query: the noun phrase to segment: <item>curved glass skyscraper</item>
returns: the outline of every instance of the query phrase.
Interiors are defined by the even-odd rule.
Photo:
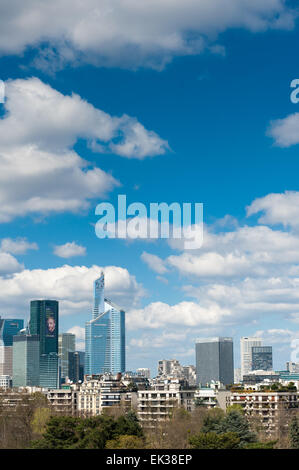
[[[108,372],[115,374],[119,372],[125,372],[125,312],[114,304],[109,300],[104,298],[104,275],[102,272],[101,275],[94,283],[94,302],[91,321],[86,322],[85,331],[86,348],[85,353],[85,374],[100,374]]]

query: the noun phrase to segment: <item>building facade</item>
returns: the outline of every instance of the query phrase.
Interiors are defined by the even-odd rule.
[[[0,375],[5,375],[12,376],[13,360],[13,336],[17,335],[24,327],[24,320],[20,319],[2,319],[0,316]]]
[[[258,347],[262,346],[262,341],[260,338],[252,337],[241,337],[240,342],[241,365],[241,378],[243,378],[243,376],[248,374],[252,369],[252,347]]]
[[[59,334],[58,341],[58,354],[60,359],[61,373],[61,379],[65,379],[70,377],[70,364],[69,360],[72,356],[68,353],[74,353],[76,348],[76,339],[75,334],[69,333],[63,333]]]
[[[194,401],[195,389],[190,389],[178,379],[176,380],[171,380],[153,383],[150,389],[138,391],[138,405],[137,412],[139,420],[142,426],[151,428],[155,428],[160,422],[169,419],[175,408],[183,407],[188,411],[192,411],[194,408]]]
[[[13,387],[39,386],[40,377],[39,376],[40,354],[40,350],[39,335],[23,335],[13,336]]]
[[[215,338],[208,338],[198,339],[196,342],[196,365],[197,383],[205,386],[213,381],[222,383],[223,385],[233,384],[234,380],[233,342],[232,338],[222,337],[217,337]]]
[[[40,351],[39,367],[40,383],[41,387],[50,388],[59,388],[59,358],[58,354],[59,310],[59,305],[57,300],[33,300],[30,305],[30,315],[29,330],[31,335],[39,335]]]
[[[125,312],[114,304],[109,300],[104,298],[104,274],[102,273],[100,278],[95,281],[94,286],[94,304],[92,316],[92,320],[86,322],[85,331],[85,374],[97,374],[125,372],[126,363],[125,360]]]
[[[244,390],[239,392],[234,392],[227,396],[227,406],[236,405],[240,405],[248,418],[259,419],[266,433],[273,436],[284,423],[285,413],[289,413],[298,409],[298,395],[296,391],[284,392],[279,392],[271,391],[267,392],[263,391]]]
[[[257,370],[271,371],[273,367],[272,348],[271,346],[256,346],[252,347],[252,371]]]

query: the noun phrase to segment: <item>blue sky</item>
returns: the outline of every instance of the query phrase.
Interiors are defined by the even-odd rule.
[[[184,364],[194,364],[194,340],[201,336],[233,336],[235,341],[235,363],[239,365],[239,337],[246,335],[262,336],[265,345],[272,344],[274,348],[274,367],[283,368],[292,351],[292,341],[298,337],[299,307],[299,191],[298,180],[299,106],[290,102],[291,81],[299,77],[297,44],[299,39],[298,13],[291,3],[277,0],[228,2],[226,12],[218,0],[208,2],[188,0],[183,18],[178,2],[152,1],[150,10],[133,2],[117,0],[107,11],[107,2],[88,0],[83,7],[77,1],[68,22],[58,18],[51,22],[56,8],[40,7],[36,18],[36,1],[27,8],[33,15],[29,22],[21,2],[15,1],[16,9],[7,8],[0,22],[0,78],[6,82],[6,102],[0,106],[0,314],[28,318],[29,299],[49,297],[60,300],[60,331],[76,331],[79,348],[83,348],[83,326],[91,313],[92,281],[104,267],[108,296],[127,310],[127,368],[150,367],[154,371],[160,358],[177,358]],[[118,194],[126,194],[129,202],[203,202],[205,233],[202,249],[188,252],[164,240],[148,241],[98,240],[94,230],[96,205],[104,200],[116,204]],[[106,23],[94,25],[94,13],[106,15]],[[69,11],[70,1],[62,0],[59,7],[65,13]]]

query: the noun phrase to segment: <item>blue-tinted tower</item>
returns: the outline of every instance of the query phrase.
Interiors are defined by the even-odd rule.
[[[86,344],[85,359],[85,374],[100,374],[108,372],[115,374],[119,372],[125,372],[125,312],[114,304],[109,300],[104,298],[104,275],[102,272],[100,278],[95,281],[94,286],[94,303],[92,315],[92,320],[86,322],[85,333]]]

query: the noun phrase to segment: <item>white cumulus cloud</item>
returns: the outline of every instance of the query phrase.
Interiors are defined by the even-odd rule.
[[[77,244],[73,241],[74,242],[68,242],[62,245],[58,245],[54,247],[54,254],[62,258],[70,258],[76,256],[85,256],[86,254],[86,247]]]
[[[0,120],[0,222],[7,222],[18,216],[29,214],[71,211],[75,213],[88,207],[90,199],[103,196],[120,184],[112,175],[92,165],[75,152],[73,148],[78,139],[85,139],[95,151],[113,152],[128,158],[142,159],[146,157],[164,153],[169,145],[152,131],[147,131],[137,120],[126,115],[114,117],[94,107],[77,95],[66,96],[36,78],[7,81],[6,88],[5,114]]]
[[[244,28],[253,32],[261,32],[271,29],[293,29],[296,11],[289,8],[285,0],[183,0],[152,0],[148,1],[126,0],[54,0],[50,2],[11,0],[0,7],[0,54],[20,54],[29,46],[36,48],[40,52],[35,64],[41,67],[48,68],[63,67],[65,63],[77,63],[84,61],[103,66],[119,66],[135,68],[142,66],[160,69],[174,57],[201,53],[207,47],[216,53],[223,52],[223,48],[217,41],[218,34],[230,28]]]

